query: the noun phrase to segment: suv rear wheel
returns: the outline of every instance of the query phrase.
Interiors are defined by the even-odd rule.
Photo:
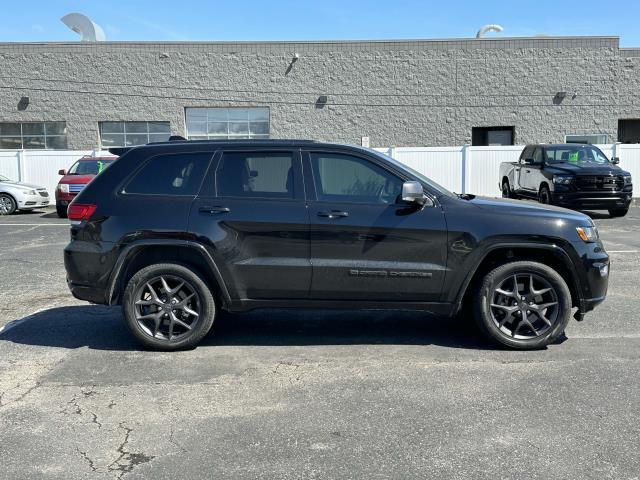
[[[200,276],[185,266],[176,264],[154,264],[141,269],[129,281],[124,292],[122,306],[127,325],[138,341],[150,348],[161,350],[176,350],[195,346],[210,330],[216,313],[215,302],[208,286]]]
[[[491,340],[515,349],[536,349],[544,347],[556,340],[564,331],[570,318],[571,306],[571,298],[569,290],[563,278],[553,269],[543,264],[527,261],[519,261],[505,264],[494,269],[484,277],[475,301],[475,318],[480,328]]]

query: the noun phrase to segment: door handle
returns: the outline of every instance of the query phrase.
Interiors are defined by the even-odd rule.
[[[527,169],[527,170],[524,171],[527,173],[531,173],[531,171]]]
[[[316,214],[320,217],[325,217],[331,219],[347,217],[349,216],[349,213],[344,211],[334,210],[330,210],[332,211],[321,211]]]
[[[231,211],[230,208],[221,206],[203,206],[199,208],[199,212],[209,214],[214,214],[227,213]]]

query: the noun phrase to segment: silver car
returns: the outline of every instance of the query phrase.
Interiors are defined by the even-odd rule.
[[[17,210],[30,210],[45,207],[49,205],[49,194],[46,188],[40,186],[19,182],[13,181],[6,177],[0,175],[0,215],[8,215],[13,213]]]

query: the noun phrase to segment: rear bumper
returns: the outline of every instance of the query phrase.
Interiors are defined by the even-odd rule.
[[[71,292],[74,297],[80,300],[87,301],[92,303],[101,304],[107,304],[106,297],[106,293],[103,289],[99,289],[94,287],[77,284],[67,280],[68,286]]]
[[[632,199],[632,192],[621,192],[601,191],[603,192],[594,191],[592,192],[552,192],[552,200],[555,205],[568,207],[579,208],[610,209],[619,209],[628,208]]]

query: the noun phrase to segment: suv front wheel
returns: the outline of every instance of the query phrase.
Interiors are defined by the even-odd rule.
[[[564,279],[553,269],[543,264],[529,261],[516,261],[499,266],[488,273],[483,280],[475,302],[475,316],[480,329],[492,340],[512,348],[521,349],[535,349],[542,348],[553,342],[563,333],[570,318],[571,306],[571,295]]]
[[[197,274],[185,266],[176,264],[154,264],[141,269],[128,282],[123,297],[122,308],[127,325],[138,341],[150,348],[167,351],[188,348],[196,345],[208,332],[212,325],[216,311],[213,296],[205,281]]]

